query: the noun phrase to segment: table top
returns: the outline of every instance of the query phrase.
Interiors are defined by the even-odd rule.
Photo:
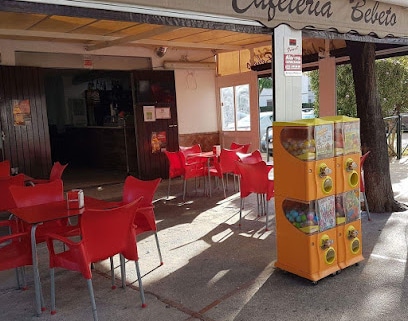
[[[217,156],[211,151],[207,152],[195,153],[188,154],[186,157],[188,158],[191,157],[195,157],[212,158]]]
[[[81,209],[68,209],[66,200],[25,207],[10,209],[9,212],[20,219],[29,224],[38,224],[44,222],[66,218],[83,214],[85,208],[100,209],[109,208],[108,202],[90,197],[85,196],[84,201],[85,207]]]

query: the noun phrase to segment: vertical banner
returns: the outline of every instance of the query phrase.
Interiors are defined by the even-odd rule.
[[[302,76],[302,46],[301,48],[302,39],[295,37],[284,37],[284,72],[285,76]]]

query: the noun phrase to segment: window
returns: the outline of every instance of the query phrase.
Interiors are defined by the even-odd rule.
[[[221,109],[222,131],[233,131],[237,130],[242,131],[251,131],[250,120],[250,105],[249,84],[220,88],[221,105]]]

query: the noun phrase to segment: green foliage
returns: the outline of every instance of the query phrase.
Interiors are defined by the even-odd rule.
[[[270,77],[263,77],[258,79],[258,86],[259,94],[261,93],[264,88],[272,88],[272,78]]]
[[[392,116],[397,108],[401,112],[408,112],[408,92],[407,88],[408,82],[408,57],[399,57],[397,58],[389,58],[376,61],[377,84],[378,88],[381,107],[382,107],[383,117]],[[355,93],[351,65],[337,65],[337,115],[346,115],[352,117],[356,117],[356,106]],[[319,74],[318,70],[309,72],[311,84],[311,88],[317,98],[318,97],[319,85]],[[316,99],[315,108],[318,112],[318,99]]]

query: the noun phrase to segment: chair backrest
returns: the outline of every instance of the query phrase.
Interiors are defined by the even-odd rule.
[[[242,151],[240,152],[244,153],[248,153],[249,147],[250,147],[250,143],[246,144],[242,144],[234,142],[232,142],[230,146],[230,149],[233,150],[237,149],[241,147],[243,147]]]
[[[167,158],[169,162],[169,178],[173,178],[178,177],[184,175],[184,167],[182,162],[182,158],[180,157],[181,153],[180,151],[174,152],[164,151]]]
[[[262,155],[259,150],[256,150],[251,153],[242,153],[238,152],[237,154],[239,158],[242,163],[251,164],[257,163],[262,161]]]
[[[13,199],[17,207],[24,207],[36,205],[43,204],[51,202],[64,200],[63,183],[61,179],[57,179],[53,181],[48,183],[40,184],[33,186],[11,186],[9,189]]]
[[[366,160],[371,151],[367,151],[365,154],[360,157],[360,190],[361,192],[365,192],[365,188],[364,173],[364,169],[363,167]]]
[[[17,207],[15,202],[10,191],[10,187],[24,187],[24,174],[19,174],[15,176],[3,177],[0,178],[0,211],[5,211],[9,209]]]
[[[52,181],[56,180],[57,179],[61,179],[62,177],[63,172],[67,166],[68,164],[63,165],[59,162],[55,162],[52,167],[51,170],[49,180]]]
[[[86,207],[84,212],[81,216],[81,229],[82,241],[86,255],[85,262],[88,263],[100,261],[108,258],[120,253],[130,260],[137,260],[138,256],[136,243],[136,237],[134,233],[133,223],[135,215],[140,205],[141,198],[117,208],[109,209],[87,209]],[[86,264],[80,269],[84,276],[90,278],[90,271],[89,264]]]
[[[144,198],[140,202],[140,206],[148,206],[152,205],[154,195],[161,181],[161,177],[153,180],[141,180],[132,176],[128,176],[125,181],[123,191],[123,203],[126,204],[130,203],[135,200],[142,196]]]
[[[11,166],[9,160],[5,160],[0,162],[0,177],[8,177],[10,176]]]
[[[237,162],[236,166],[240,175],[240,189],[241,197],[245,197],[252,193],[259,193],[268,194],[268,173],[270,169],[263,160],[257,163],[251,164],[246,164],[241,162]]]
[[[199,144],[194,144],[196,145],[188,146],[189,147],[184,146],[180,146],[179,149],[183,154],[186,157],[191,154],[197,153],[201,153],[202,151],[201,145]]]
[[[243,151],[244,147],[240,147],[240,148],[234,150],[222,148],[221,151],[219,159],[219,166],[222,174],[227,173],[237,173],[236,168],[236,162],[240,161],[239,157],[238,157],[237,153]]]

